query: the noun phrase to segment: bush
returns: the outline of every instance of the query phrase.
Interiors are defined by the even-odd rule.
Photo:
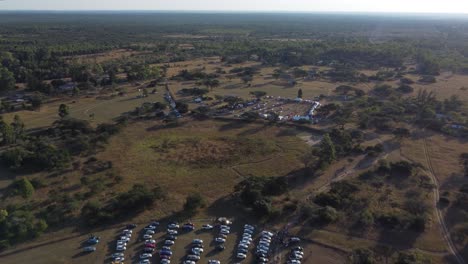
[[[29,198],[34,194],[35,190],[33,186],[29,180],[25,178],[19,180],[17,180],[12,183],[11,188],[13,189],[13,193],[21,196],[24,198]]]
[[[200,208],[204,206],[205,206],[205,201],[204,201],[202,196],[198,193],[193,194],[189,195],[185,201],[184,208],[184,212],[188,213],[190,215],[194,215],[197,211]]]
[[[355,264],[372,264],[377,263],[376,261],[374,252],[368,249],[357,249],[352,252],[352,263]]]
[[[325,224],[329,224],[337,221],[339,217],[339,215],[337,211],[333,207],[327,206],[318,210],[317,215],[317,219],[319,223]]]

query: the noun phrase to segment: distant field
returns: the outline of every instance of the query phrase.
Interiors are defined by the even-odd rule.
[[[44,104],[39,111],[20,111],[12,113],[8,113],[3,115],[6,120],[12,120],[14,115],[19,115],[25,123],[27,128],[35,128],[48,126],[58,119],[58,109],[60,104],[64,103],[68,105],[70,110],[70,116],[76,118],[90,121],[93,124],[98,124],[108,122],[112,122],[113,119],[121,115],[121,114],[132,110],[146,102],[164,101],[162,88],[158,94],[149,94],[149,96],[145,98],[136,98],[136,96],[142,93],[135,90],[130,91],[125,97],[117,96],[99,99],[94,96],[90,98],[83,97],[77,98],[68,98],[64,100],[59,100],[49,103]]]

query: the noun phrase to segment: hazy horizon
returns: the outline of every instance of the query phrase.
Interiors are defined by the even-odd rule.
[[[283,12],[288,13],[292,12],[296,13],[381,13],[410,14],[468,14],[468,1],[465,2],[454,0],[437,1],[433,0],[424,1],[420,0],[409,1],[403,0],[385,1],[359,0],[328,0],[328,2],[312,0],[291,0],[287,1],[277,0],[239,0],[235,2],[226,2],[211,0],[201,0],[197,1],[189,0],[174,0],[165,2],[148,0],[135,0],[131,2],[124,0],[100,0],[102,1],[88,0],[75,1],[47,0],[38,1],[32,0],[4,0],[0,2],[0,11],[119,11],[188,12]]]

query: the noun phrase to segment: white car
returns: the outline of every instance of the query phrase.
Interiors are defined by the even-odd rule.
[[[195,239],[191,242],[194,244],[203,244],[203,240],[199,239]]]
[[[154,226],[148,226],[143,229],[145,230],[154,230],[158,227]]]
[[[133,231],[129,229],[125,229],[124,228],[123,233],[131,233],[129,234],[133,233]]]
[[[178,229],[180,226],[177,224],[176,224],[172,223],[174,224],[169,224],[168,227],[170,229]]]
[[[120,236],[120,240],[127,241],[127,243],[130,239],[130,238],[126,236],[122,236],[121,238]]]
[[[242,240],[245,240],[252,241],[252,238],[249,236],[244,236],[243,235]]]
[[[146,230],[145,234],[147,234],[151,235],[155,234],[155,231],[153,230]]]
[[[247,224],[245,224],[244,227],[246,229],[254,229],[254,226]]]
[[[140,260],[139,264],[150,264],[150,260],[148,259],[142,259],[144,260]]]
[[[160,264],[170,264],[170,260],[168,259],[162,259],[160,262]]]
[[[167,232],[169,235],[178,235],[178,231],[170,229],[168,229]]]
[[[204,225],[202,227],[203,230],[212,230],[213,228],[213,226],[208,224]]]
[[[272,232],[266,231],[262,231],[261,235],[263,235],[271,237],[274,235]]]
[[[240,243],[248,245],[252,244],[251,243],[251,241],[247,240],[241,240]]]
[[[125,251],[126,249],[126,247],[122,245],[118,245],[116,248],[117,251]]]
[[[222,229],[220,232],[220,234],[223,234],[227,235],[231,232],[228,230]]]
[[[293,254],[299,255],[303,256],[305,254],[301,251],[296,251],[296,250],[291,253]]]
[[[297,237],[291,237],[289,241],[294,243],[302,241],[301,240],[301,239]]]
[[[253,234],[254,232],[254,231],[249,229],[245,229],[244,232],[244,234]]]
[[[145,259],[152,258],[152,254],[148,253],[144,253],[140,255],[140,259]]]
[[[126,259],[123,257],[117,257],[113,258],[114,261],[115,262],[119,263],[124,261]]]
[[[193,254],[197,255],[201,255],[202,252],[203,254],[203,249],[199,248],[192,248],[192,250],[191,250]]]
[[[219,264],[222,263],[218,260],[208,260],[208,264]]]
[[[238,253],[237,256],[237,258],[241,259],[245,259],[247,257],[246,254],[240,253]]]
[[[149,243],[154,244],[156,243],[156,240],[152,239],[148,240],[145,240],[145,243]]]
[[[117,245],[120,246],[127,246],[127,243],[124,241],[117,241]]]
[[[124,257],[124,254],[122,253],[115,253],[111,255],[112,258],[123,257]]]
[[[144,234],[143,237],[143,239],[148,240],[148,239],[152,239],[152,235],[146,234]]]
[[[241,243],[241,244],[238,245],[238,248],[241,248],[248,249],[249,245]]]
[[[165,240],[164,245],[169,246],[171,246],[175,244],[175,242],[171,240]]]
[[[221,229],[225,229],[230,230],[230,226],[225,225],[221,225],[220,228]]]
[[[185,264],[196,264],[196,262],[194,262],[196,261],[186,260],[182,263]]]
[[[226,239],[220,237],[216,237],[218,238],[215,238],[215,242],[220,243],[225,243],[226,241]]]

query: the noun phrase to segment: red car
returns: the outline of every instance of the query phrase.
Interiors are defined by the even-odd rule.
[[[145,247],[152,248],[156,248],[156,244],[151,243],[147,243],[146,245],[145,243]]]

